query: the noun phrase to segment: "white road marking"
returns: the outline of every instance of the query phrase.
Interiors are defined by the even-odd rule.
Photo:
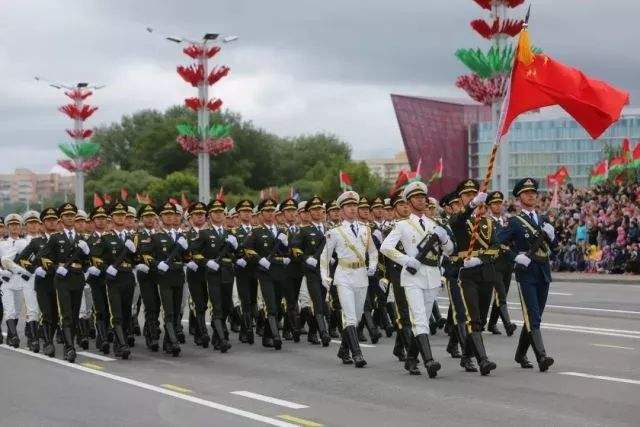
[[[640,339],[640,335],[621,333],[611,332],[599,330],[596,328],[582,327],[578,326],[564,325],[549,324],[544,322],[540,325],[542,329],[555,330],[573,332],[596,335],[615,337],[629,338],[634,339]],[[523,325],[523,321],[517,320],[513,320],[511,321],[519,325]],[[636,331],[629,331],[634,333]]]
[[[365,348],[374,348],[377,346],[369,344],[359,343],[359,346]],[[341,343],[341,341],[337,340],[331,340],[332,343],[340,345]]]
[[[63,366],[108,379],[171,397],[224,412],[261,422],[271,425],[281,427],[295,427],[298,425],[243,410],[211,401],[169,390],[161,387],[101,371],[92,369],[76,364],[69,363],[60,359],[50,358],[44,355],[33,353],[27,350],[21,349],[16,349],[2,344],[0,348],[17,352]]]
[[[625,383],[629,384],[640,385],[640,380],[636,380],[623,378],[619,378],[606,376],[601,376],[588,374],[584,373],[574,372],[561,372],[558,374],[563,375],[572,376],[585,378],[616,382]]]
[[[108,357],[98,354],[86,351],[81,351],[76,354],[80,355],[98,360],[108,362],[115,361],[118,359]]]
[[[247,391],[234,391],[230,393],[236,395],[262,401],[292,409],[304,409],[309,407],[309,406],[272,397],[268,396]]]
[[[549,295],[567,296],[573,296],[573,294],[571,293],[555,292],[551,292],[550,290]]]
[[[621,349],[630,350],[634,350],[634,348],[630,347],[620,346],[604,344],[591,343],[590,345],[598,347],[608,348]]]

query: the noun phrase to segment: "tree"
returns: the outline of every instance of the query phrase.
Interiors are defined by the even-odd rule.
[[[187,172],[173,172],[166,177],[166,179],[154,181],[148,188],[149,195],[158,203],[166,200],[170,197],[174,197],[180,200],[181,193],[185,193],[186,197],[192,201],[197,200],[198,190],[198,181],[195,174]]]

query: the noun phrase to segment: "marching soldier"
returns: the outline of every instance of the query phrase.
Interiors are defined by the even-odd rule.
[[[384,282],[386,285],[386,292],[381,285],[372,287],[375,297],[374,322],[384,329],[387,337],[391,337],[394,330],[387,307],[387,300],[389,289],[388,282]],[[372,222],[371,220],[372,235],[377,248],[379,248],[384,238],[391,230],[385,218],[385,204],[384,199],[380,196],[376,196],[371,203],[371,210]],[[373,284],[380,283],[379,280],[385,276],[385,268],[384,257],[379,257],[378,274],[374,277]]]
[[[517,327],[510,319],[507,303],[507,297],[513,270],[513,254],[508,245],[500,245],[500,255],[495,260],[496,279],[494,290],[492,297],[493,303],[490,308],[491,312],[487,330],[497,335],[501,334],[496,325],[499,316],[502,321],[507,335],[512,336]],[[503,193],[495,191],[488,194],[486,203],[489,208],[489,215],[497,234],[506,225],[502,216],[502,208],[504,201]],[[482,318],[486,319],[486,313],[484,313]]]
[[[179,356],[181,350],[178,339],[176,326],[180,319],[180,315],[185,279],[183,268],[183,256],[188,247],[188,242],[176,228],[181,219],[175,204],[166,201],[159,210],[159,214],[161,221],[161,226],[152,237],[154,270],[156,274],[162,308],[164,315],[164,326],[165,332],[163,342],[163,350],[175,357]]]
[[[320,257],[325,244],[325,235],[326,227],[323,222],[324,212],[324,205],[322,199],[315,195],[307,204],[305,208],[309,212],[311,224],[301,228],[293,240],[292,245],[292,252],[295,258],[303,263],[307,289],[313,306],[313,317],[310,321],[309,335],[313,335],[316,328],[319,333],[323,347],[329,346],[331,339],[328,330],[324,310],[324,306],[327,290],[323,285],[319,267]]]
[[[79,313],[79,317],[76,321],[76,333],[77,331],[76,340],[78,346],[84,350],[89,349],[89,343],[91,324],[91,319],[93,311],[93,301],[90,287],[86,282],[88,275],[85,271],[85,285],[83,289],[83,294]],[[86,232],[87,228],[88,215],[85,211],[78,209],[74,223],[74,229],[82,239],[88,242],[89,234]]]
[[[424,214],[427,208],[427,186],[421,182],[412,182],[405,187],[403,195],[413,213],[408,218],[397,223],[382,244],[381,252],[398,264],[403,265],[400,282],[404,289],[413,322],[414,339],[412,343],[413,348],[417,347],[430,378],[434,378],[441,367],[440,362],[434,361],[428,337],[429,331],[429,319],[441,285],[441,277],[439,267],[439,260],[442,252],[448,255],[452,253],[454,246],[446,230]],[[412,349],[407,356],[410,374],[420,374],[416,367],[417,351]],[[395,246],[401,241],[406,253],[399,252]]]
[[[554,359],[547,356],[540,329],[540,324],[548,295],[551,278],[549,258],[550,251],[557,244],[554,227],[536,211],[538,202],[538,182],[532,178],[524,178],[517,182],[513,190],[513,194],[520,202],[522,209],[518,215],[510,218],[508,224],[498,232],[497,240],[501,244],[509,244],[515,253],[516,273],[525,326],[521,332],[514,360],[524,368],[533,368],[525,355],[530,344],[534,352],[540,371],[545,372],[554,363]]]
[[[361,342],[366,342],[366,338],[364,337],[363,330],[366,327],[372,343],[375,345],[382,336],[378,328],[373,319],[373,310],[376,304],[378,291],[379,287],[378,280],[376,276],[377,268],[369,273],[369,283],[367,291],[367,295],[364,306],[362,318],[358,326],[358,337]],[[370,227],[371,221],[371,217],[370,204],[368,200],[365,196],[361,196],[358,205],[358,216],[360,225],[364,227]],[[374,227],[371,227],[373,243],[378,250],[382,240],[382,235],[380,231]]]
[[[355,363],[356,367],[361,368],[365,366],[366,362],[360,349],[356,327],[363,314],[365,301],[369,282],[368,277],[376,273],[378,257],[378,252],[372,239],[369,227],[357,221],[359,197],[358,193],[351,191],[343,192],[338,198],[337,202],[341,209],[343,220],[341,225],[328,231],[326,235],[326,244],[320,259],[321,276],[326,288],[335,281],[343,315],[343,321],[342,342],[337,356],[346,364]],[[337,256],[337,265],[334,277],[330,276],[330,261],[335,252]],[[353,358],[349,357],[349,349]]]
[[[340,334],[338,330],[342,331],[342,322],[341,309],[336,286],[332,283],[329,289],[329,296],[330,303],[328,309],[330,313],[329,320],[329,333],[332,339],[340,338]],[[340,209],[337,204],[336,200],[332,200],[327,206],[327,225],[328,229],[335,228],[341,224]],[[335,257],[335,253],[330,266],[331,277],[333,277],[337,266]]]
[[[195,344],[204,348],[208,348],[210,340],[205,319],[209,297],[207,289],[207,281],[205,275],[205,266],[201,263],[200,254],[195,253],[193,249],[197,246],[197,240],[199,239],[200,233],[206,225],[207,215],[207,206],[201,202],[196,202],[191,204],[187,210],[188,217],[192,227],[184,234],[190,246],[189,261],[186,265],[187,269],[186,274],[191,302],[190,304],[193,318],[194,322],[194,340]]]
[[[45,265],[45,260],[51,260],[56,266],[53,282],[56,290],[60,312],[62,327],[62,333],[64,341],[64,359],[72,363],[76,360],[76,354],[74,343],[74,321],[78,318],[80,305],[85,284],[83,264],[89,260],[90,248],[86,241],[82,240],[72,227],[77,211],[77,207],[70,203],[64,203],[57,211],[62,224],[62,230],[51,236],[41,253],[41,264]]]
[[[240,341],[252,344],[254,343],[254,334],[252,324],[255,316],[257,293],[257,282],[255,274],[255,264],[247,261],[250,259],[242,248],[244,248],[248,238],[252,231],[251,218],[254,207],[253,202],[245,199],[238,202],[235,207],[240,222],[239,226],[235,229],[235,235],[238,241],[239,248],[235,271],[236,271],[236,280],[239,297],[241,304],[242,317],[241,326]]]
[[[279,303],[284,297],[286,309],[286,314],[283,331],[283,338],[287,339],[291,339],[295,342],[300,342],[300,325],[298,300],[303,274],[302,266],[297,258],[293,256],[293,260],[286,267],[287,276],[284,288],[276,290],[277,299]],[[280,209],[283,213],[284,219],[283,227],[286,227],[286,236],[288,242],[293,242],[297,237],[300,231],[300,227],[296,223],[296,211],[300,216],[301,223],[308,223],[303,216],[308,215],[304,210],[305,202],[299,202],[303,207],[302,211],[299,210],[297,202],[294,199],[290,198],[285,200],[281,204]]]

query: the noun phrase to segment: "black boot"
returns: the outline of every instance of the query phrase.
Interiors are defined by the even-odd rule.
[[[371,312],[365,311],[363,314],[364,322],[370,336],[372,344],[376,344],[382,336],[377,326],[375,324]]]
[[[60,344],[64,344],[64,337],[60,326],[56,326],[55,333],[55,337],[56,343]]]
[[[437,301],[433,303],[432,311],[432,315],[437,325],[438,329],[443,329],[448,321],[446,319],[442,317]]]
[[[348,339],[346,330],[343,330],[342,335],[342,339],[340,347],[337,356],[341,359],[343,364],[354,364],[350,354],[348,343]]]
[[[30,333],[30,337],[28,341],[28,346],[31,351],[35,353],[39,353],[40,349],[39,333],[38,328],[38,322],[34,321],[29,321],[26,326]]]
[[[433,316],[430,316],[429,321],[429,329],[430,335],[434,335],[436,334],[438,329],[438,325]]]
[[[292,338],[295,343],[300,342],[300,334],[301,336],[300,327],[300,322],[297,305],[288,309],[287,313],[292,334]]]
[[[12,347],[17,348],[20,346],[20,341],[17,330],[17,326],[18,320],[16,319],[10,319],[6,321],[7,329],[7,344]]]
[[[462,354],[460,365],[467,372],[476,372],[478,371],[472,360],[473,354],[473,344],[464,324],[458,324],[455,329],[459,340],[459,344],[461,348]]]
[[[138,318],[138,313],[133,312],[135,313],[132,313],[132,329],[134,336],[141,336],[141,329]]]
[[[266,324],[266,319],[264,314],[261,310],[256,317],[256,329],[255,331],[256,335],[263,337],[264,335]]]
[[[43,324],[43,336],[44,340],[43,353],[49,357],[55,357],[55,347],[53,343],[53,328],[47,324]]]
[[[535,354],[538,364],[540,372],[545,372],[554,364],[554,359],[546,355],[546,351],[544,346],[542,337],[540,329],[535,329],[530,332],[530,342]]]
[[[347,340],[353,359],[356,368],[361,368],[365,366],[366,362],[363,356],[360,348],[359,343],[357,332],[355,326],[349,326],[345,328]]]
[[[487,331],[491,332],[494,335],[502,335],[502,333],[498,328],[496,324],[488,324],[487,329]]]
[[[62,334],[64,342],[64,359],[71,363],[74,363],[76,358],[76,352],[74,346],[74,342],[72,329],[69,327],[62,327]]]
[[[163,349],[165,352],[170,354],[174,357],[178,357],[181,351],[178,339],[175,328],[173,323],[167,322],[165,324],[165,333],[163,343]]]
[[[385,330],[386,337],[390,337],[393,335],[394,329],[389,313],[386,305],[380,305],[379,310],[380,321],[382,326]]]
[[[120,357],[124,360],[128,359],[130,354],[130,349],[126,341],[125,335],[123,329],[121,325],[115,325],[113,329],[114,329],[114,353],[116,357]]]
[[[242,328],[241,317],[241,310],[240,306],[235,306],[230,316],[231,330],[232,331],[236,333],[240,332]]]
[[[400,362],[404,362],[406,360],[405,345],[404,345],[401,331],[397,331],[393,350],[393,355],[397,357]]]
[[[329,326],[329,332],[330,336],[332,339],[336,339],[341,338],[341,334],[338,330],[338,325],[339,323],[338,316],[340,316],[340,310],[332,310],[331,312]]]
[[[205,319],[205,313],[204,312],[200,313],[196,313],[196,320],[199,337],[200,344],[204,348],[208,348],[210,341],[210,336],[209,336]]]
[[[484,345],[482,337],[481,332],[474,331],[470,336],[472,344],[474,348],[480,370],[481,375],[485,376],[489,374],[492,370],[496,369],[496,364],[488,359]]]
[[[434,378],[437,376],[437,372],[442,368],[439,362],[434,360],[432,354],[429,340],[427,334],[418,334],[415,338],[419,350],[424,364],[430,378]]]
[[[225,333],[222,319],[217,318],[213,320],[214,326],[215,331],[218,337],[219,342],[218,343],[219,349],[222,353],[226,353],[231,347],[228,341],[225,337]]]
[[[459,350],[458,345],[460,341],[458,335],[457,328],[451,328],[449,332],[449,340],[447,345],[446,350],[451,356],[453,358],[461,358],[461,354]]]
[[[301,316],[300,318],[301,322],[306,321],[309,326],[307,337],[308,342],[314,345],[319,345],[320,341],[318,337],[318,327],[315,319],[309,307],[305,307],[301,312]]]
[[[510,316],[508,310],[507,304],[505,303],[499,307],[499,311],[500,317],[504,325],[507,336],[512,336],[517,328],[517,325],[511,322]]]
[[[328,330],[325,317],[322,315],[316,315],[315,318],[317,324],[321,342],[323,347],[329,347],[331,340]]]
[[[362,319],[358,325],[357,330],[357,335],[359,342],[367,342],[367,339],[364,334],[364,319]]]
[[[109,354],[110,350],[110,346],[109,342],[107,338],[107,329],[106,324],[104,320],[98,320],[94,323],[96,323],[96,339],[95,343],[98,350],[105,354]]]
[[[252,323],[251,314],[249,313],[243,313],[242,317],[246,335],[246,343],[250,344],[254,344],[254,335]]]
[[[418,367],[418,355],[419,351],[418,344],[415,338],[411,338],[409,345],[409,348],[404,365],[405,370],[407,370],[410,375],[421,375],[421,372]]]
[[[185,344],[186,342],[186,337],[184,331],[184,329],[182,323],[182,315],[181,313],[178,317],[178,318],[174,327],[175,333],[179,344]]]
[[[277,322],[275,316],[268,316],[267,319],[268,327],[271,336],[273,340],[273,346],[276,350],[280,350],[282,347],[282,340],[279,333]]]
[[[89,350],[89,320],[80,318],[78,321],[78,328],[77,345],[84,350]]]
[[[528,359],[526,355],[530,342],[529,334],[523,326],[521,331],[515,356],[515,361],[520,364],[522,368],[527,369],[533,368],[533,366]]]

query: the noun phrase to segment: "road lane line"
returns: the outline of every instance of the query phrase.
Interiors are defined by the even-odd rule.
[[[234,391],[230,393],[236,395],[266,402],[285,407],[292,409],[304,409],[310,406],[275,398],[268,396],[247,391]]]
[[[293,416],[287,414],[283,414],[278,416],[279,418],[299,424],[304,426],[311,427],[322,427],[323,425],[310,420]]]
[[[369,344],[359,343],[359,346],[365,348],[376,348],[376,346],[374,345]],[[340,345],[341,343],[341,341],[337,340],[331,340],[332,343]]]
[[[591,343],[590,345],[598,347],[608,348],[621,349],[630,350],[634,350],[634,348],[630,347],[620,346],[604,344]]]
[[[550,290],[549,295],[567,296],[573,296],[573,294],[571,293],[555,292],[551,292]]]
[[[180,393],[187,394],[192,393],[192,390],[175,385],[171,384],[161,384],[161,387],[167,388],[167,389],[175,391]]]
[[[27,350],[13,348],[6,345],[2,344],[0,348],[17,352],[32,357],[40,359],[66,367],[84,372],[136,387],[195,404],[261,422],[278,427],[297,427],[296,424],[289,423],[284,421],[243,410],[211,401],[165,389],[161,387],[101,371],[92,369],[76,364],[72,364],[62,360],[54,358],[38,353],[33,353]]]
[[[76,354],[80,355],[98,360],[108,362],[117,361],[115,360],[117,359],[108,357],[94,353],[86,351],[81,351]]]
[[[102,366],[87,362],[83,363],[82,362],[82,366],[84,366],[88,368],[100,370],[104,370],[104,366],[103,368]]]
[[[605,336],[614,337],[618,337],[636,339],[640,339],[640,335],[634,335],[619,333],[604,332],[587,328],[575,327],[565,327],[555,326],[551,324],[542,323],[541,326],[542,329],[563,331]],[[519,325],[523,325],[523,321],[517,320],[512,320],[512,322]]]
[[[640,385],[640,380],[636,380],[623,378],[619,378],[606,376],[601,376],[588,374],[584,373],[574,372],[561,372],[558,374],[563,375],[572,376],[585,378],[602,380],[607,381],[625,383],[629,384]]]

